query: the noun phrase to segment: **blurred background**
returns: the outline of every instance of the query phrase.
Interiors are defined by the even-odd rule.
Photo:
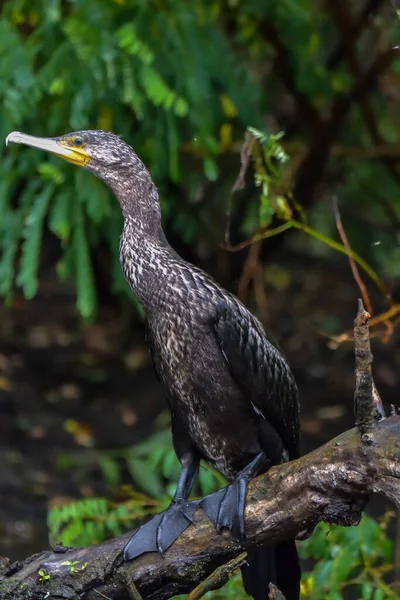
[[[300,389],[303,451],[309,451],[352,425],[354,378],[351,330],[360,295],[373,316],[372,324],[375,380],[386,406],[399,404],[399,373],[400,157],[400,27],[396,12],[389,0],[269,0],[192,0],[1,0],[0,9],[0,140],[14,129],[41,136],[55,136],[79,129],[106,129],[122,135],[146,163],[160,192],[166,236],[181,256],[205,269],[256,313],[280,343],[292,366]],[[137,519],[166,506],[179,470],[171,446],[166,407],[146,349],[142,312],[123,279],[118,260],[118,245],[122,222],[119,207],[107,188],[90,174],[36,150],[14,146],[1,149],[0,176],[0,524],[0,553],[18,560],[49,545],[60,539],[71,544],[93,543],[128,529]],[[362,591],[363,598],[397,598],[386,579],[387,572],[400,572],[392,542],[396,521],[386,514],[383,521],[366,521],[363,538],[375,569]],[[326,591],[326,572],[305,581],[302,594],[309,598],[340,598],[360,564],[351,563],[345,546],[359,541],[337,538],[327,556],[319,545],[327,531],[304,554],[329,564],[330,592]],[[222,485],[222,478],[204,466],[198,494]],[[389,508],[374,500],[369,513],[378,517]],[[387,559],[383,567],[373,552]]]

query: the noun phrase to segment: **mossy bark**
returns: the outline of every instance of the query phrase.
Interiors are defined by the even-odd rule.
[[[112,600],[130,600],[131,595],[125,582],[132,580],[144,600],[163,600],[179,593],[189,592],[218,567],[252,546],[273,543],[285,539],[307,537],[320,520],[347,525],[356,525],[367,502],[374,492],[380,493],[400,506],[400,416],[392,416],[379,422],[370,432],[363,434],[356,428],[348,431],[302,458],[273,468],[250,483],[248,492],[245,519],[247,538],[243,546],[233,540],[228,532],[219,535],[200,508],[195,515],[194,522],[167,551],[163,556],[153,553],[145,554],[128,563],[122,563],[122,551],[131,533],[92,547],[61,550],[47,552],[7,568],[0,580],[0,600],[44,600],[48,591],[48,599],[98,600],[102,594]],[[69,567],[60,563],[75,560],[88,563],[85,570],[75,575],[70,573]],[[50,574],[50,579],[42,583],[37,582],[39,568]]]

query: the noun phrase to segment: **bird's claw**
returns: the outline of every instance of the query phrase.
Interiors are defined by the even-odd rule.
[[[229,529],[233,537],[241,542],[245,537],[244,512],[247,487],[247,481],[243,478],[236,478],[231,484],[220,490],[203,498],[198,506],[204,510],[211,521],[219,532],[224,528]]]
[[[193,521],[193,516],[198,507],[199,501],[173,501],[167,510],[153,518],[138,529],[130,539],[123,550],[123,555],[124,561],[132,560],[144,553],[149,552],[160,552],[162,555]]]
[[[169,546],[174,542],[193,521],[193,515],[197,508],[200,501],[178,501],[180,502],[173,501],[167,510],[162,514],[162,518],[157,528],[156,540],[158,552],[162,554],[166,551]]]
[[[210,520],[219,532],[225,527],[231,531],[233,537],[239,541],[245,540],[245,529],[244,516],[246,497],[248,482],[262,470],[266,470],[270,466],[270,462],[262,451],[243,469],[239,472],[231,484],[220,490],[203,498],[200,502],[199,507],[203,508]]]

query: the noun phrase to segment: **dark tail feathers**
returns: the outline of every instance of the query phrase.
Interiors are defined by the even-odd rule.
[[[287,600],[299,600],[300,592],[300,582],[301,572],[295,542],[294,540],[282,542],[275,546],[261,548],[249,552],[247,559],[248,564],[242,567],[242,575],[244,587],[247,594],[253,596],[254,600],[268,600],[269,588],[269,583],[274,583],[280,590]]]

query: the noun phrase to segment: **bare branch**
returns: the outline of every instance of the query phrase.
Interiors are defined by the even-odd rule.
[[[218,533],[200,508],[195,514],[194,521],[164,554],[147,553],[128,563],[122,562],[123,550],[132,532],[98,545],[86,548],[66,548],[58,546],[51,551],[41,553],[10,566],[6,560],[0,560],[0,599],[5,600],[44,600],[48,599],[91,600],[102,598],[110,600],[163,600],[175,595],[196,589],[191,596],[192,600],[200,598],[208,590],[224,583],[229,575],[244,559],[243,551],[261,545],[271,545],[283,540],[308,537],[318,522],[322,521],[344,525],[357,525],[367,502],[373,493],[380,493],[400,507],[400,463],[398,459],[398,448],[400,444],[400,416],[393,414],[387,418],[376,419],[383,413],[380,399],[373,382],[371,366],[372,362],[368,326],[369,316],[359,299],[359,309],[355,321],[354,334],[356,353],[356,389],[355,396],[357,428],[346,432],[304,457],[272,468],[266,473],[250,482],[247,496],[245,515],[246,541],[242,544],[232,538],[228,531]],[[278,590],[270,589],[270,597],[282,600]],[[83,566],[71,573],[70,564],[78,564]]]
[[[256,139],[247,132],[243,143],[240,150],[240,157],[241,165],[239,173],[233,185],[228,201],[226,211],[225,239],[225,243],[227,246],[231,246],[230,239],[231,217],[233,193],[243,189],[245,186],[245,177],[249,164],[253,146]]]
[[[345,55],[347,46],[351,44],[355,45],[358,39],[369,26],[371,22],[370,16],[377,13],[383,3],[383,0],[367,0],[362,10],[358,13],[358,17],[356,21],[352,22],[350,29],[347,33],[345,38],[342,37],[339,42],[338,46],[327,61],[327,69],[333,69],[338,65]]]
[[[224,585],[235,571],[239,569],[246,561],[247,553],[245,552],[234,558],[224,565],[219,567],[193,590],[189,595],[186,600],[199,600],[208,592],[214,589],[218,589]]]
[[[359,302],[358,312],[355,320],[354,329],[356,367],[355,371],[356,377],[356,388],[354,396],[355,406],[356,424],[359,428],[361,433],[365,434],[373,428],[383,412],[380,398],[375,386],[372,375],[372,364],[373,358],[370,347],[369,328],[369,324],[370,314],[365,311],[361,298]]]
[[[365,304],[366,304],[368,312],[372,315],[372,307],[368,292],[364,283],[361,278],[357,265],[354,260],[352,253],[352,250],[345,231],[343,226],[341,217],[338,206],[337,198],[335,196],[333,199],[333,204],[335,216],[336,226],[343,244],[348,254],[348,257],[353,276],[359,288],[363,298]]]
[[[357,429],[350,430],[313,452],[295,461],[276,467],[250,483],[246,509],[246,549],[261,544],[272,544],[280,540],[307,536],[320,520],[345,525],[354,525],[358,523],[366,503],[373,492],[379,492],[400,506],[400,464],[397,459],[400,436],[400,416],[392,416],[379,422],[368,434],[368,443],[363,442]],[[122,563],[122,551],[131,534],[127,534],[96,546],[55,552],[47,552],[8,568],[0,582],[0,596],[2,600],[25,600],[29,590],[30,600],[44,600],[46,591],[51,591],[49,598],[76,600],[99,600],[99,593],[112,600],[132,600],[121,578],[121,574],[133,582],[144,600],[162,600],[179,593],[188,592],[205,579],[218,567],[243,552],[243,547],[228,535],[219,535],[202,510],[197,510],[194,522],[162,557],[155,552],[146,554],[129,563]],[[87,568],[75,575],[63,563],[67,561],[88,562]],[[38,580],[39,568],[51,576],[42,584]]]

